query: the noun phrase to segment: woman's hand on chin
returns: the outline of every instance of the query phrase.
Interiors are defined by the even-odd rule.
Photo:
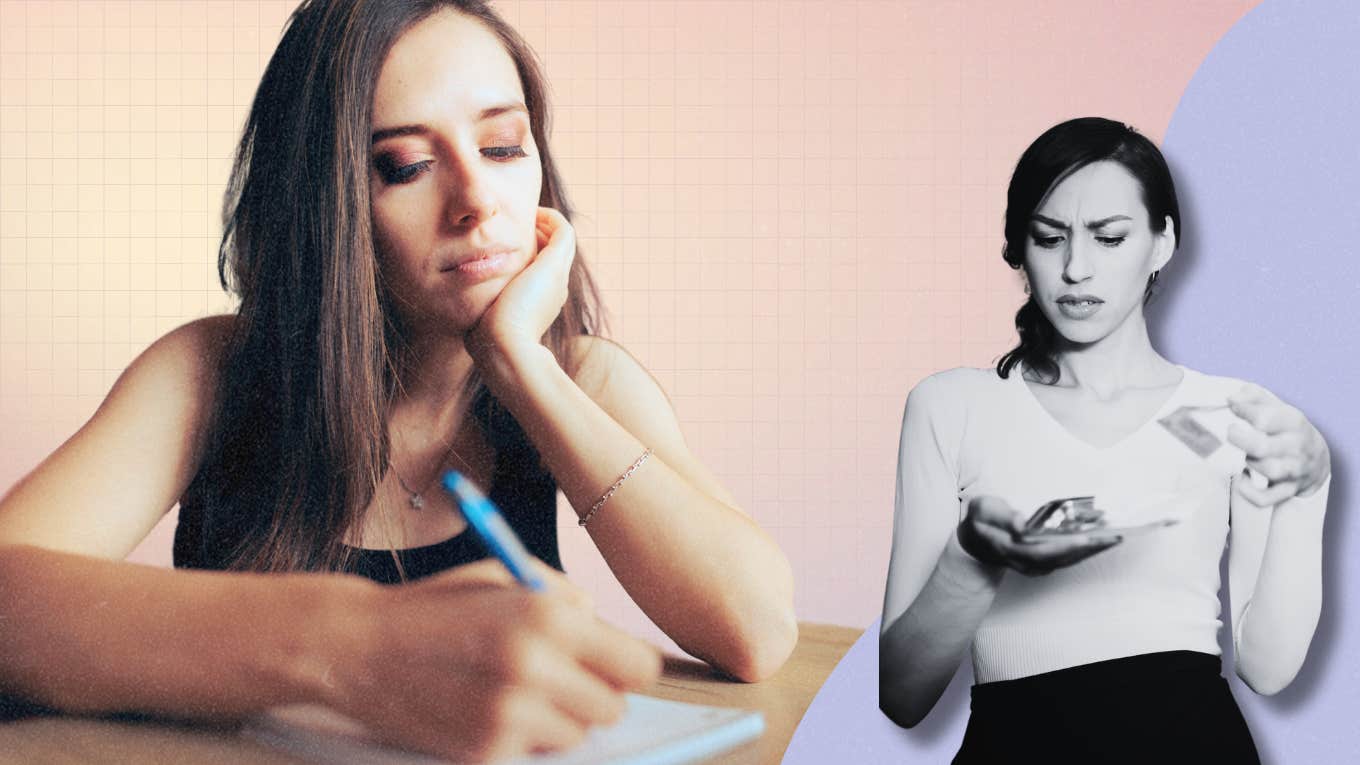
[[[1233,423],[1228,430],[1228,440],[1246,453],[1246,466],[1266,477],[1270,482],[1268,487],[1262,488],[1249,481],[1234,482],[1249,501],[1261,506],[1274,506],[1291,497],[1310,495],[1330,477],[1330,451],[1322,435],[1300,410],[1284,402],[1260,386],[1249,384],[1228,399],[1229,408],[1244,422]]]
[[[538,251],[521,272],[512,278],[474,326],[467,332],[467,349],[479,364],[513,355],[541,344],[542,337],[558,316],[567,299],[569,276],[576,251],[575,230],[561,213],[551,208],[539,207],[536,221],[536,231]]]

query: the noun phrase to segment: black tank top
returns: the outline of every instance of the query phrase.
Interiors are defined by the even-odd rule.
[[[557,542],[555,480],[542,464],[538,454],[515,420],[504,409],[491,410],[474,406],[496,455],[492,483],[488,494],[529,551],[553,568],[562,569]],[[195,490],[196,480],[181,500],[174,544],[173,561],[176,568],[224,569],[220,560],[225,551],[211,549],[204,531],[202,496]],[[490,555],[471,530],[467,530],[434,545],[397,550],[408,581],[418,579],[464,564],[484,559]],[[402,581],[390,550],[354,548],[352,572],[381,583],[392,584]]]

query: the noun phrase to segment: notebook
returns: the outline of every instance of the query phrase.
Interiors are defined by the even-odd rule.
[[[759,712],[667,701],[629,693],[624,717],[615,725],[592,730],[580,746],[562,753],[524,757],[509,761],[508,765],[678,765],[700,761],[759,737],[764,729],[764,718]],[[242,730],[242,735],[308,761],[338,765],[448,765],[445,761],[376,744],[362,725],[322,707],[300,705],[276,709],[251,721]]]

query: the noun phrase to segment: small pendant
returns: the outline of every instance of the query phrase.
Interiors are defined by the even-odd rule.
[[[409,503],[412,508],[416,510],[422,509],[424,504],[424,498],[418,493],[413,493],[409,499]]]

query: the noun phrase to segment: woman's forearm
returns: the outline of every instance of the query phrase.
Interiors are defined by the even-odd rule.
[[[783,663],[797,638],[792,605],[792,576],[787,560],[774,542],[747,516],[696,488],[656,453],[616,491],[587,528],[616,577],[641,609],[682,648],[742,679],[753,680],[767,675]],[[520,353],[502,355],[486,364],[488,384],[526,430],[573,507],[583,515],[647,447],[598,405],[564,372],[546,347],[536,346]]]
[[[1304,660],[1319,618],[1322,595],[1321,568],[1322,539],[1325,496],[1289,499],[1272,510],[1260,509],[1272,513],[1264,552],[1253,592],[1242,616],[1235,647],[1238,674],[1258,693],[1274,695],[1293,680]]]
[[[956,535],[951,535],[945,549],[926,583],[906,611],[884,628],[880,636],[880,663],[879,686],[880,708],[891,720],[904,727],[912,727],[925,717],[947,687],[995,596],[1004,569],[979,562],[962,549]]]
[[[348,638],[363,639],[345,622],[343,602],[359,598],[375,587],[356,578],[303,575],[264,575],[174,571],[99,559],[27,546],[2,546],[0,554],[0,691],[66,711],[94,713],[121,710],[140,711],[187,717],[232,719],[282,703],[326,701],[330,663]]]

